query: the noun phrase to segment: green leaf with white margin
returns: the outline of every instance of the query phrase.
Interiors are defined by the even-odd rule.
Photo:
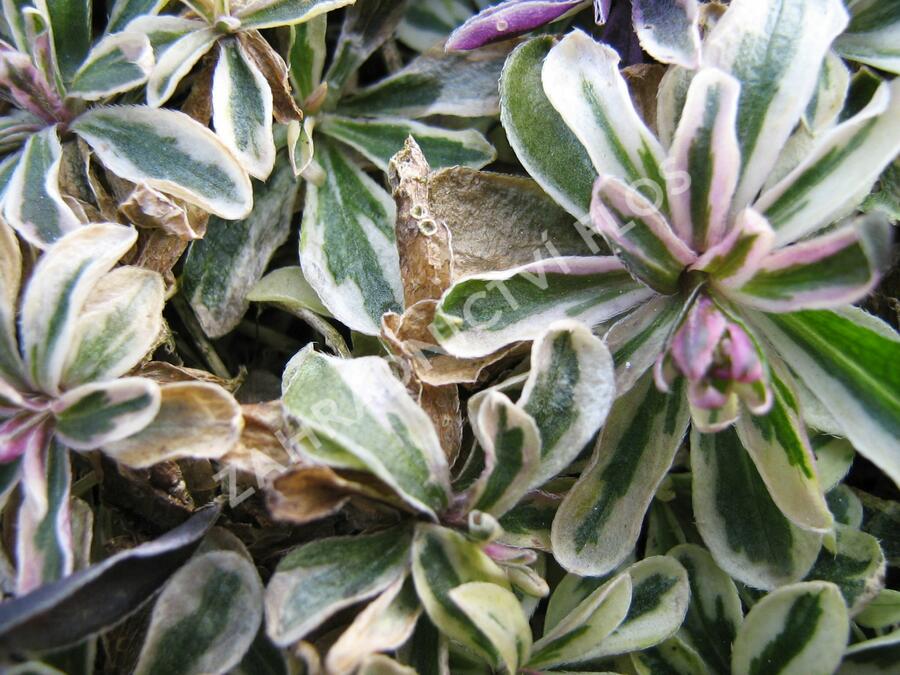
[[[644,50],[657,60],[669,64],[674,64],[693,69],[699,67],[701,52],[698,3],[694,0],[683,0],[675,3],[664,0],[634,0],[633,5],[633,21],[636,33]]]
[[[896,666],[900,658],[900,630],[896,630],[888,634],[854,644],[847,649],[837,673],[841,675],[890,675],[896,670]]]
[[[325,173],[325,183],[319,186],[307,182],[300,248],[301,266],[308,281],[334,316],[351,329],[370,335],[379,335],[382,314],[391,311],[401,312],[403,298],[399,261],[395,240],[396,207],[389,194],[373,180],[363,173],[344,153],[327,143],[318,143],[316,157]]]
[[[269,303],[282,308],[289,312],[298,312],[302,310],[308,310],[323,316],[331,316],[303,275],[302,269],[298,266],[289,266],[273,270],[258,281],[247,295],[247,300],[254,302],[262,302]]]
[[[473,129],[449,130],[402,118],[382,117],[362,119],[328,115],[323,117],[317,128],[322,133],[350,145],[383,171],[387,171],[388,164],[393,156],[402,149],[405,141],[409,136],[413,136],[433,168],[456,166],[467,166],[478,170],[496,158],[495,150],[482,134]]]
[[[709,669],[700,656],[680,635],[677,634],[650,648],[640,651],[632,652],[629,657],[637,675],[655,675],[660,672],[669,675],[708,675]]]
[[[849,630],[847,610],[839,590],[834,584],[817,581],[793,584],[777,589],[755,604],[745,618],[733,646],[732,671],[735,675],[776,675],[780,673],[832,673],[840,663]]]
[[[271,639],[279,646],[287,646],[299,640],[341,609],[356,604],[385,590],[404,575],[409,563],[411,533],[407,528],[395,527],[375,534],[325,538],[295,548],[281,560],[266,589],[265,602],[266,629]]]
[[[85,384],[68,391],[53,402],[51,409],[56,419],[56,432],[61,441],[75,450],[91,450],[106,444],[121,440],[140,431],[150,423],[159,411],[161,400],[159,384],[146,378],[132,377],[119,379],[105,383]]]
[[[504,531],[499,541],[510,546],[524,548],[533,548],[544,551],[551,551],[550,533],[553,518],[564,495],[575,481],[569,478],[560,478],[544,484],[539,491],[532,491],[526,494],[515,507],[505,514],[499,521]]]
[[[212,672],[224,672],[237,665],[253,641],[262,619],[263,587],[254,564],[236,552],[214,551],[194,557],[169,580],[155,604],[148,629],[135,670],[136,675],[196,675]]]
[[[283,26],[293,25],[309,21],[316,17],[332,10],[354,3],[356,0],[262,0],[261,2],[247,3],[239,10],[234,13],[241,21],[241,29],[247,29],[254,28],[258,30]]]
[[[495,667],[504,666],[509,673],[514,673],[526,660],[530,651],[532,642],[531,629],[519,601],[511,591],[494,583],[474,581],[460,585],[448,591],[448,597],[492,644],[499,658],[491,664]]]
[[[515,49],[505,63],[500,80],[501,120],[511,146],[529,175],[560,205],[579,220],[587,222],[592,190],[596,175],[590,156],[545,95],[542,80],[542,64],[556,42],[550,36],[533,39]]]
[[[122,440],[105,444],[103,450],[117,461],[134,468],[144,468],[163,461],[185,458],[217,459],[224,455],[237,444],[243,425],[241,409],[234,397],[220,386],[208,382],[189,381],[161,385],[161,402],[159,411],[152,421],[138,433]]]
[[[92,35],[92,8],[93,4],[91,0],[37,0],[35,6],[50,20],[55,59],[64,81],[69,82],[90,51]]]
[[[345,675],[353,672],[366,657],[377,652],[393,651],[403,645],[413,633],[422,610],[415,592],[414,585],[410,576],[398,579],[360,612],[329,650],[326,662],[328,672],[334,675]]]
[[[468,276],[449,288],[440,300],[432,327],[435,336],[443,347],[453,355],[463,357],[485,356],[513,342],[537,339],[551,322],[564,319],[574,319],[593,326],[619,315],[654,296],[654,292],[635,280],[617,258],[610,256],[548,258],[507,270]]]
[[[288,418],[302,424],[306,429],[339,445],[359,460],[380,479],[397,491],[404,500],[420,512],[432,517],[448,505],[450,492],[449,471],[437,434],[428,416],[410,397],[404,385],[392,374],[387,362],[378,357],[368,357],[346,360],[319,354],[310,345],[299,352],[285,367],[282,401]]]
[[[733,212],[739,211],[749,204],[763,185],[790,135],[801,117],[816,87],[820,68],[832,41],[846,26],[847,16],[841,0],[735,0],[707,37],[703,47],[705,64],[719,68],[741,81],[741,94],[738,109],[738,136],[741,146],[742,170],[733,205]]]
[[[17,520],[16,551],[17,570],[16,595],[22,595],[71,574],[74,564],[68,508],[72,480],[68,449],[55,439],[48,439],[47,444],[30,447],[24,458],[22,489],[23,497]]]
[[[167,0],[115,0],[110,11],[109,18],[106,27],[106,33],[115,33],[123,30],[130,21],[138,17],[145,16],[155,16],[167,2]]]
[[[286,241],[290,233],[297,187],[290,164],[282,156],[267,182],[254,182],[253,210],[241,221],[231,221],[211,216],[205,238],[192,242],[184,263],[180,286],[206,335],[215,338],[225,335],[237,326],[249,306],[251,289],[257,284],[276,249]]]
[[[93,101],[130,90],[146,82],[154,66],[154,55],[150,40],[141,33],[123,32],[106,37],[93,48],[85,61],[74,75],[68,94],[89,101]]]
[[[44,250],[69,232],[78,228],[81,224],[75,214],[63,200],[58,182],[62,151],[56,127],[51,126],[30,137],[15,168],[5,193],[3,208],[5,218],[26,241]]]
[[[163,34],[167,42],[158,47],[154,42],[154,49],[156,53],[156,62],[147,84],[147,102],[149,106],[156,108],[161,106],[170,99],[181,81],[216,43],[221,35],[203,22],[191,20],[192,25],[171,23],[170,30]],[[160,22],[165,17],[153,17],[152,21],[136,24],[158,29],[167,25]],[[128,30],[137,30],[135,23],[142,21],[142,17],[128,25]],[[173,36],[181,34],[178,38],[170,42]]]
[[[216,133],[237,158],[250,175],[261,180],[267,179],[275,164],[276,150],[272,132],[273,95],[266,78],[253,61],[248,57],[238,40],[224,40],[219,42],[219,55],[213,78],[212,93],[213,123]]]
[[[896,2],[885,0],[851,0],[847,3],[852,15],[850,24],[842,35],[835,41],[835,48],[844,58],[900,75],[900,11]]]
[[[472,3],[467,0],[420,0],[409,6],[403,20],[397,28],[397,39],[415,51],[423,52],[435,46],[447,38],[451,31],[473,15]]]
[[[117,175],[133,182],[141,182],[227,219],[239,219],[248,215],[252,207],[252,187],[247,173],[223,143],[211,131],[183,113],[174,110],[154,109],[143,106],[117,106],[91,110],[77,118],[71,128],[91,146],[102,163]]]
[[[851,616],[862,610],[884,587],[885,581],[886,565],[883,553],[876,538],[853,527],[835,524],[835,550],[831,551],[823,547],[816,562],[807,576],[807,580],[829,581],[837,585],[842,594]]]
[[[861,501],[854,491],[845,484],[840,484],[827,492],[826,499],[829,509],[834,517],[835,523],[839,523],[856,529],[860,528],[863,520],[864,510]]]
[[[598,175],[610,175],[627,183],[661,206],[662,212],[667,212],[665,189],[662,165],[665,155],[662,147],[641,119],[634,106],[626,83],[619,70],[620,57],[613,48],[597,42],[581,30],[574,30],[566,35],[547,55],[542,71],[543,88],[550,102],[588,152]],[[547,145],[555,143],[555,139],[545,132],[544,139]]]
[[[630,606],[624,619],[612,633],[583,655],[578,662],[588,664],[606,657],[646,649],[660,643],[674,635],[684,620],[690,599],[690,587],[686,571],[676,559],[666,556],[652,556],[629,567],[626,573],[630,576],[632,589]]]
[[[539,487],[558,474],[572,462],[603,424],[615,398],[613,360],[604,342],[592,334],[588,327],[577,321],[563,320],[552,323],[532,345],[530,371],[518,403],[521,408],[534,419],[541,438],[539,466],[529,484],[530,489]]]
[[[680,634],[701,657],[713,672],[728,674],[730,669],[731,648],[743,619],[741,603],[737,588],[729,576],[718,567],[708,551],[694,544],[682,544],[671,549],[667,554],[679,561],[687,571],[691,589],[691,601]]]
[[[623,573],[608,581],[591,593],[574,608],[557,622],[534,645],[527,666],[533,669],[554,668],[565,664],[576,663],[595,646],[612,632],[626,618],[632,599],[631,575]]]
[[[854,622],[863,627],[881,629],[900,624],[900,591],[889,589],[882,589],[879,594],[866,605],[864,609],[853,618]]]
[[[664,348],[683,311],[683,301],[677,296],[656,296],[613,324],[604,338],[613,356],[616,368],[616,391],[619,396],[627,392],[654,363]]]
[[[848,473],[852,466],[855,455],[855,451],[852,445],[845,439],[823,434],[811,438],[811,444],[816,457],[816,464],[822,489],[826,493],[834,488]]]
[[[135,366],[155,344],[162,329],[162,312],[165,302],[165,284],[159,273],[141,268],[127,266],[113,269],[95,284],[80,311],[61,379],[62,389],[68,389],[79,384],[106,380],[121,376]]]
[[[0,379],[5,380],[9,385],[24,388],[23,376],[24,366],[18,349],[16,321],[18,309],[22,270],[22,256],[18,241],[13,230],[4,220],[0,218]]]
[[[291,37],[288,53],[289,74],[295,95],[299,101],[303,102],[312,94],[321,83],[327,51],[326,42],[327,15],[322,14],[312,19],[291,27],[290,32]]]
[[[800,239],[831,223],[857,205],[855,201],[869,192],[885,168],[900,151],[900,82],[882,83],[866,107],[854,116],[821,135],[799,165],[781,180],[762,194],[754,207],[765,215],[776,233],[776,247]]]
[[[437,115],[449,115],[461,117],[495,116],[499,111],[500,106],[497,83],[512,42],[501,45],[487,46],[474,52],[447,53],[440,49],[433,50],[414,59],[400,71],[354,93],[341,101],[338,110],[339,114],[368,117],[392,116],[414,119]]]
[[[896,438],[900,438],[900,369],[885,368],[883,364],[900,362],[900,338],[890,327],[859,309],[848,307],[840,310],[801,311],[789,314],[752,314],[751,319],[797,375],[841,425],[847,437],[859,453],[874,463],[896,483],[900,485],[900,454],[897,450]]]
[[[470,417],[474,434],[484,452],[489,471],[485,471],[473,487],[472,502],[475,509],[500,517],[514,506],[527,491],[540,463],[541,451],[541,436],[533,418],[501,392],[491,391],[486,396],[475,417]]]
[[[21,321],[22,348],[29,377],[34,386],[49,394],[58,394],[61,376],[79,324],[78,318],[95,285],[131,247],[138,237],[134,229],[115,224],[99,224],[78,228],[61,239],[41,258],[32,275],[23,298]]]
[[[554,519],[552,532],[553,554],[564,568],[583,576],[604,574],[612,570],[624,560],[636,543],[644,517],[658,486],[666,474],[683,439],[690,417],[686,396],[680,389],[668,394],[659,391],[654,384],[652,374],[648,372],[629,392],[616,401],[597,442],[590,464],[565,498]]]
[[[454,589],[471,582],[481,582],[492,583],[509,593],[509,585],[503,572],[481,549],[479,545],[469,540],[459,533],[440,526],[421,523],[417,526],[413,546],[413,576],[416,590],[429,618],[445,635],[467,646],[495,667],[502,663],[502,655],[492,636],[485,633],[466,611],[455,602],[450,594]],[[511,622],[517,622],[518,618],[509,617]]]
[[[770,382],[772,394],[772,406],[765,415],[756,415],[747,410],[739,416],[736,426],[739,439],[751,457],[773,500],[786,517],[801,528],[824,533],[830,530],[833,522],[819,482],[815,459],[792,385],[792,379],[778,364],[770,363]]]
[[[812,566],[820,550],[822,535],[797,528],[787,520],[772,500],[764,483],[734,430],[729,428],[715,434],[703,434],[693,429],[691,436],[692,498],[696,523],[703,539],[719,566],[732,577],[754,588],[771,589],[803,578]]]
[[[850,82],[850,71],[841,58],[833,51],[829,51],[822,65],[816,89],[804,112],[803,123],[807,129],[814,134],[819,133],[829,128],[835,123],[843,108],[846,101]]]

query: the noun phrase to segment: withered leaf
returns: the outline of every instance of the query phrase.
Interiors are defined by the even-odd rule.
[[[289,80],[288,67],[282,58],[256,30],[238,32],[238,38],[247,55],[252,59],[266,79],[272,91],[273,99],[273,116],[279,123],[287,124],[293,120],[302,121],[303,114],[293,97]]]

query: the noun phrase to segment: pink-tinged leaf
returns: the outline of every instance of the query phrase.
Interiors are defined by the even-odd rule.
[[[42,443],[31,446],[25,456],[23,471],[23,501],[19,511],[16,553],[17,557],[17,593],[21,595],[49,582],[63,578],[72,572],[74,562],[73,557],[68,503],[71,483],[71,474],[67,449],[59,443],[49,440],[50,430],[46,428]]]
[[[46,433],[45,425],[47,420],[46,416],[26,411],[18,414],[0,423],[0,463],[6,463],[25,455],[28,450],[36,444],[42,444]]]
[[[823,309],[852,303],[864,298],[877,284],[883,271],[890,263],[891,227],[886,217],[878,212],[873,212],[834,232],[783,248],[765,258],[754,275],[740,287],[730,292],[730,297],[746,305],[769,312],[792,312],[804,309]]]
[[[30,112],[48,124],[53,124],[68,118],[68,114],[62,100],[45,76],[33,63],[28,55],[14,50],[0,41],[0,84],[8,94],[17,107]]]
[[[670,353],[679,370],[693,382],[702,379],[712,366],[717,346],[727,330],[727,321],[725,317],[707,297],[700,297],[691,309],[682,325],[675,334],[670,349]],[[712,393],[704,395],[713,397]]]
[[[720,389],[717,385],[721,383],[704,378],[704,379],[690,382],[687,392],[689,402],[692,409],[696,409],[712,411],[725,407],[729,402],[731,396],[726,390]]]
[[[607,239],[617,256],[636,278],[664,295],[676,292],[682,271],[696,260],[694,252],[677,237],[658,208],[642,194],[616,178],[606,175],[597,179],[591,204],[591,216],[594,227]]]
[[[736,125],[740,84],[736,79],[716,69],[706,67],[695,76],[689,88],[683,113],[674,137],[669,156],[673,172],[682,172],[691,178],[686,188],[681,181],[668,181],[668,189],[673,228],[680,238],[696,251],[705,251],[720,242],[726,233],[727,220],[740,169],[740,153]]]
[[[773,247],[775,236],[767,220],[754,210],[748,208],[738,214],[734,225],[723,240],[706,251],[692,267],[692,270],[703,271],[710,275],[717,286],[728,288],[742,285],[755,273],[762,260],[769,255]]]
[[[734,424],[740,415],[740,400],[737,394],[731,393],[720,406],[700,407],[694,404],[694,394],[689,387],[688,394],[690,405],[691,419],[693,427],[702,433],[718,433]]]
[[[585,7],[590,3],[586,0],[509,0],[486,8],[468,20],[453,32],[446,42],[445,49],[457,51],[473,50],[490,43],[506,39],[529,31],[551,22],[559,20]],[[606,13],[601,2],[597,4],[598,12],[602,11],[605,20]],[[606,0],[607,10],[610,0]]]

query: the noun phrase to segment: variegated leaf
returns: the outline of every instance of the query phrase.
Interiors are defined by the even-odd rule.
[[[411,532],[404,528],[392,528],[375,534],[321,539],[295,548],[282,559],[267,587],[265,599],[266,631],[278,646],[286,646],[299,640],[339,610],[371,597],[385,590],[404,575],[409,563]]]
[[[719,242],[725,235],[731,200],[737,185],[740,157],[736,123],[741,86],[736,79],[716,69],[706,68],[695,75],[688,90],[684,108],[669,151],[672,172],[682,172],[691,178],[688,185],[680,185],[674,180],[668,181],[668,193],[674,231],[696,251],[703,252]]]
[[[158,384],[146,378],[133,377],[120,379],[105,383],[86,384],[70,390],[54,401],[52,409],[56,419],[56,434],[68,446],[77,450],[89,450],[124,439],[142,430],[154,419],[160,408],[161,396]]]
[[[130,90],[146,82],[153,68],[154,58],[153,50],[148,38],[140,33],[123,32],[106,37],[93,48],[74,76],[68,94],[86,100],[93,101]]]
[[[736,586],[729,576],[718,567],[710,554],[702,547],[692,544],[682,544],[670,550],[668,555],[678,560],[687,571],[691,589],[691,600],[680,634],[701,657],[707,666],[714,672],[728,674],[730,669],[732,643],[743,620],[741,601]]]
[[[162,8],[166,4],[167,0],[115,0],[110,10],[109,17],[106,27],[106,33],[115,33],[121,31],[131,20],[141,16],[155,16]]]
[[[254,639],[262,619],[263,587],[253,563],[237,553],[229,551],[215,551],[196,556],[171,578],[155,603],[147,634],[134,672],[140,675],[162,674],[181,675],[199,675],[203,673],[227,671],[239,662]]]
[[[35,437],[24,457],[22,486],[23,498],[17,520],[16,553],[17,568],[16,593],[22,595],[71,574],[74,564],[69,513],[69,499],[72,478],[67,448],[50,436],[50,431],[43,427],[35,431]]]
[[[645,559],[629,567],[626,573],[631,577],[631,602],[627,615],[611,634],[583,655],[579,661],[589,665],[605,657],[649,648],[674,635],[684,620],[690,599],[690,587],[686,571],[675,559],[667,556],[654,556]]]
[[[315,292],[306,280],[299,266],[278,268],[267,274],[255,284],[247,296],[248,301],[270,303],[283,308],[290,312],[297,312],[301,310],[308,310],[323,316],[331,316],[321,302]]]
[[[900,11],[895,3],[882,0],[852,0],[847,3],[852,15],[850,24],[845,32],[836,40],[835,47],[838,52],[847,59],[870,65],[876,68],[896,74],[900,73]]]
[[[366,175],[342,152],[326,143],[318,143],[316,157],[325,173],[324,183],[320,186],[308,183],[301,235],[300,254],[303,271],[308,281],[333,315],[350,328],[366,334],[379,335],[381,316],[388,311],[400,311],[403,297],[394,230],[396,208],[392,199],[378,184]]]
[[[511,509],[527,491],[540,464],[541,452],[541,435],[533,417],[501,392],[493,391],[487,395],[472,422],[473,431],[485,455],[487,467],[482,480],[477,483],[473,495],[474,508],[499,517]]]
[[[357,615],[353,622],[341,635],[328,652],[326,663],[328,672],[337,675],[352,674],[365,658],[374,653],[395,650],[404,644],[412,634],[422,611],[416,595],[411,577],[398,579]]]
[[[900,628],[888,634],[853,644],[846,651],[838,671],[838,675],[889,675],[894,670],[900,656]]]
[[[527,493],[518,504],[501,518],[500,523],[503,529],[502,542],[511,546],[551,551],[550,534],[552,521],[565,493],[574,482],[569,478],[561,478],[545,483],[540,490]]]
[[[704,541],[719,566],[735,579],[756,588],[770,589],[803,578],[812,566],[820,550],[822,535],[798,528],[786,519],[770,497],[765,485],[734,430],[729,428],[716,434],[702,434],[694,430],[691,435],[691,465],[693,473],[693,502],[696,524]]]
[[[456,356],[469,357],[483,356],[516,341],[535,339],[543,333],[550,322],[568,318],[578,320],[592,326],[619,315],[653,296],[654,292],[634,280],[619,260],[613,257],[594,256],[549,258],[504,271],[468,276],[450,287],[441,298],[431,330],[443,347]]]
[[[419,56],[398,72],[350,95],[341,101],[338,110],[342,115],[365,116],[392,116],[414,119],[437,115],[450,115],[462,117],[495,116],[500,110],[497,82],[511,46],[505,45],[481,50],[472,54],[450,54],[435,50]]]
[[[162,312],[165,301],[165,286],[162,278],[157,272],[135,267],[121,267],[113,270],[100,279],[91,290],[79,313],[63,370],[61,385],[65,390],[84,383],[108,380],[122,375],[133,368],[155,344],[162,329]]]
[[[213,383],[191,381],[161,385],[161,402],[159,411],[152,421],[138,433],[123,440],[105,444],[103,450],[119,462],[135,468],[144,468],[163,461],[184,458],[196,458],[217,459],[233,448],[239,439],[243,423],[240,407],[231,394]]]
[[[805,237],[855,208],[863,195],[869,192],[884,169],[900,153],[900,82],[882,83],[864,109],[821,136],[804,156],[803,161],[775,185],[764,191],[754,206],[767,217],[776,233],[776,245],[782,245]]]
[[[839,56],[833,51],[829,51],[823,63],[820,72],[816,89],[804,113],[803,122],[807,129],[814,133],[820,133],[831,127],[837,120],[846,102],[850,80],[850,71]]]
[[[881,629],[900,624],[900,591],[889,589],[882,589],[865,607],[864,609],[853,617],[854,622],[863,627]]]
[[[736,215],[732,228],[720,242],[707,249],[691,268],[708,273],[712,278],[713,283],[726,294],[730,289],[740,286],[753,276],[761,263],[771,252],[774,245],[775,235],[767,220],[753,208],[747,208]]]
[[[542,66],[555,41],[549,36],[534,39],[516,48],[505,63],[500,81],[501,120],[511,146],[528,174],[567,211],[581,221],[587,221],[592,189],[596,176],[589,154],[548,99],[544,91],[542,80]],[[547,139],[554,139],[549,145]]]
[[[805,311],[789,314],[753,315],[752,320],[795,372],[838,422],[857,451],[874,463],[896,483],[900,484],[900,454],[897,450],[896,439],[900,437],[900,370],[891,368],[885,369],[884,364],[897,362],[900,357],[900,340],[890,327],[859,309],[848,308],[837,311]]]
[[[677,634],[646,650],[632,652],[629,656],[631,664],[638,675],[653,675],[660,672],[671,673],[675,675],[707,675],[710,671],[698,653],[685,641],[681,635]]]
[[[654,363],[658,356],[662,352],[682,313],[683,301],[677,296],[656,296],[613,324],[605,336],[605,340],[613,356],[616,369],[616,392],[620,396],[627,392]]]
[[[435,430],[428,416],[409,396],[403,384],[393,376],[387,363],[376,356],[346,360],[318,354],[309,346],[297,354],[287,366],[284,374],[282,399],[286,414],[313,435],[312,442],[319,436],[338,445],[396,491],[412,507],[432,517],[448,505],[450,489],[448,467]]]
[[[291,81],[297,99],[302,102],[306,101],[317,89],[321,83],[325,60],[327,55],[326,44],[327,15],[321,14],[311,19],[290,28],[291,39],[288,54]]]
[[[595,185],[591,207],[591,217],[594,227],[603,234],[618,258],[635,278],[662,294],[672,294],[678,290],[681,275],[685,268],[696,260],[696,254],[672,231],[663,213],[638,190],[611,175],[601,175]]]
[[[851,443],[843,438],[837,438],[829,435],[821,434],[810,438],[811,445],[816,457],[816,464],[818,471],[820,485],[825,493],[837,486],[840,481],[844,479],[851,468],[855,457],[855,451]]]
[[[598,174],[609,175],[624,181],[647,196],[666,213],[667,209],[662,163],[665,157],[662,147],[646,126],[635,109],[625,81],[618,68],[620,58],[613,48],[596,42],[584,32],[576,29],[565,36],[547,55],[542,71],[543,88],[551,103],[586,149]],[[553,137],[544,130],[544,138],[549,142]]]
[[[581,575],[599,575],[611,571],[625,559],[637,541],[644,515],[660,482],[666,474],[681,443],[689,422],[687,398],[681,389],[668,394],[658,391],[649,372],[626,394],[616,401],[595,448],[591,463],[567,495],[554,518],[552,536],[554,555],[564,568]]]
[[[252,207],[252,187],[248,175],[224,144],[212,132],[181,112],[137,106],[121,106],[94,109],[80,116],[71,128],[90,145],[105,166],[118,175],[133,182],[141,182],[201,207],[222,218],[237,219],[247,216]]]
[[[238,40],[219,41],[219,56],[214,73],[212,89],[213,123],[216,133],[244,167],[250,175],[261,180],[266,180],[274,167],[276,152],[272,131],[273,95],[266,78],[252,59],[248,57]]]
[[[170,99],[181,81],[216,43],[220,36],[213,28],[207,26],[204,22],[192,20],[190,25],[186,23],[175,24],[166,17],[153,17],[151,21],[144,21],[142,17],[128,25],[128,31],[144,30],[148,32],[152,30],[160,35],[156,41],[149,35],[156,54],[156,62],[147,83],[147,103],[152,107],[160,107]],[[178,31],[174,35],[181,35],[172,41],[173,29]]]
[[[473,9],[469,0],[421,0],[410,5],[397,29],[398,40],[415,51],[423,52],[442,43],[453,30],[474,14]]]
[[[688,68],[696,68],[700,63],[700,51],[699,10],[697,0],[681,0],[674,2],[663,0],[634,0],[633,5],[633,22],[642,47],[657,60],[664,63],[675,64]]]
[[[734,213],[750,204],[766,180],[785,144],[805,109],[816,87],[819,70],[832,41],[846,26],[847,16],[840,0],[735,0],[704,41],[704,63],[718,68],[735,77],[742,85],[737,122],[741,151],[742,168],[733,206]],[[760,85],[763,72],[765,84]]]
[[[256,2],[245,3],[235,14],[241,21],[241,27],[260,29],[292,25],[309,21],[320,15],[335,9],[354,3],[356,0],[260,0]]]
[[[422,523],[417,526],[413,546],[412,568],[415,588],[429,618],[445,635],[465,645],[497,668],[503,662],[502,649],[482,628],[469,614],[452,599],[451,592],[462,585],[477,582],[491,583],[509,592],[509,585],[503,572],[481,549],[478,545],[457,532],[439,526]],[[513,616],[506,619],[512,622],[518,622],[518,617]]]
[[[460,584],[448,591],[447,597],[474,625],[479,633],[489,641],[497,655],[492,659],[494,667],[504,666],[509,673],[514,673],[527,659],[532,643],[531,629],[518,598],[509,590],[494,583],[477,581]],[[471,640],[476,644],[481,640]]]
[[[16,320],[18,309],[22,270],[22,254],[14,232],[4,220],[0,217],[0,381],[5,381],[10,387],[23,385],[24,366],[18,350]],[[4,387],[0,384],[0,397],[13,396],[13,393],[4,391]]]
[[[37,0],[35,6],[50,22],[54,56],[61,75],[65,82],[69,82],[78,68],[83,62],[91,47],[92,29],[92,11],[93,3],[89,0]]]
[[[30,137],[10,179],[3,203],[3,210],[6,220],[30,243],[40,248],[47,248],[66,234],[78,228],[81,224],[75,214],[63,200],[59,186],[59,174],[62,150],[56,127],[51,126]]]
[[[508,0],[504,2],[496,2],[469,19],[453,32],[447,40],[445,48],[449,50],[473,50],[495,41],[504,40],[516,35],[527,32],[548,23],[555,22],[583,9],[589,4],[589,0]]]
[[[851,616],[859,612],[884,588],[886,565],[883,553],[876,538],[853,527],[837,524],[835,528],[835,551],[830,551],[823,547],[816,562],[807,576],[806,580],[818,580],[831,582],[838,586]]]
[[[838,667],[846,643],[849,627],[846,607],[837,586],[826,582],[804,582],[783,587],[769,594],[756,604],[747,615],[734,643],[732,659],[732,672],[736,675],[795,673],[831,673]]]
[[[41,259],[34,271],[23,298],[21,322],[22,348],[29,377],[33,385],[50,394],[58,393],[60,380],[73,341],[78,331],[78,318],[95,285],[136,241],[137,233],[133,229],[112,223],[78,228],[61,239]]]
[[[848,486],[841,484],[826,493],[826,501],[836,524],[840,524],[855,528],[860,528],[863,520],[864,511],[860,498]]]
[[[226,334],[237,326],[249,306],[251,290],[260,279],[274,252],[289,237],[297,188],[291,167],[282,159],[275,166],[274,171],[267,181],[254,183],[253,209],[247,217],[239,221],[230,221],[213,216],[209,221],[207,233],[203,239],[192,242],[184,262],[181,280],[181,289],[193,309],[204,332],[210,337],[217,338]],[[279,290],[285,292],[283,285]]]
[[[585,325],[575,321],[565,320],[552,323],[532,345],[531,368],[518,403],[534,420],[541,437],[539,466],[529,482],[529,488],[538,488],[566,468],[579,454],[603,424],[615,397],[613,364],[611,355],[603,342],[594,336]]]
[[[778,367],[770,369],[770,383],[772,391],[772,406],[768,413],[760,415],[747,411],[739,417],[736,426],[739,439],[750,455],[773,500],[785,517],[801,528],[824,533],[829,531],[833,523],[819,482],[815,460],[792,386],[792,379]]]
[[[333,115],[323,117],[317,129],[323,133],[351,146],[385,172],[392,157],[401,150],[406,139],[413,135],[432,167],[466,166],[478,169],[493,161],[496,156],[495,150],[482,134],[473,129],[449,130],[402,118],[388,117],[378,117],[370,119],[358,119]]]
[[[534,644],[528,664],[530,668],[554,668],[566,664],[577,663],[616,628],[626,618],[632,599],[632,580],[629,574],[623,573],[601,585],[558,621]]]

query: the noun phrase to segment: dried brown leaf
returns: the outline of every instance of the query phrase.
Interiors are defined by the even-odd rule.
[[[655,135],[657,134],[657,97],[660,82],[668,67],[661,64],[636,64],[624,68],[622,72],[628,85],[632,100],[640,116]]]
[[[293,97],[291,90],[287,65],[280,55],[274,50],[257,30],[239,32],[238,39],[246,54],[257,66],[268,82],[273,94],[273,116],[279,123],[288,124],[291,120],[302,121],[303,114]]]

